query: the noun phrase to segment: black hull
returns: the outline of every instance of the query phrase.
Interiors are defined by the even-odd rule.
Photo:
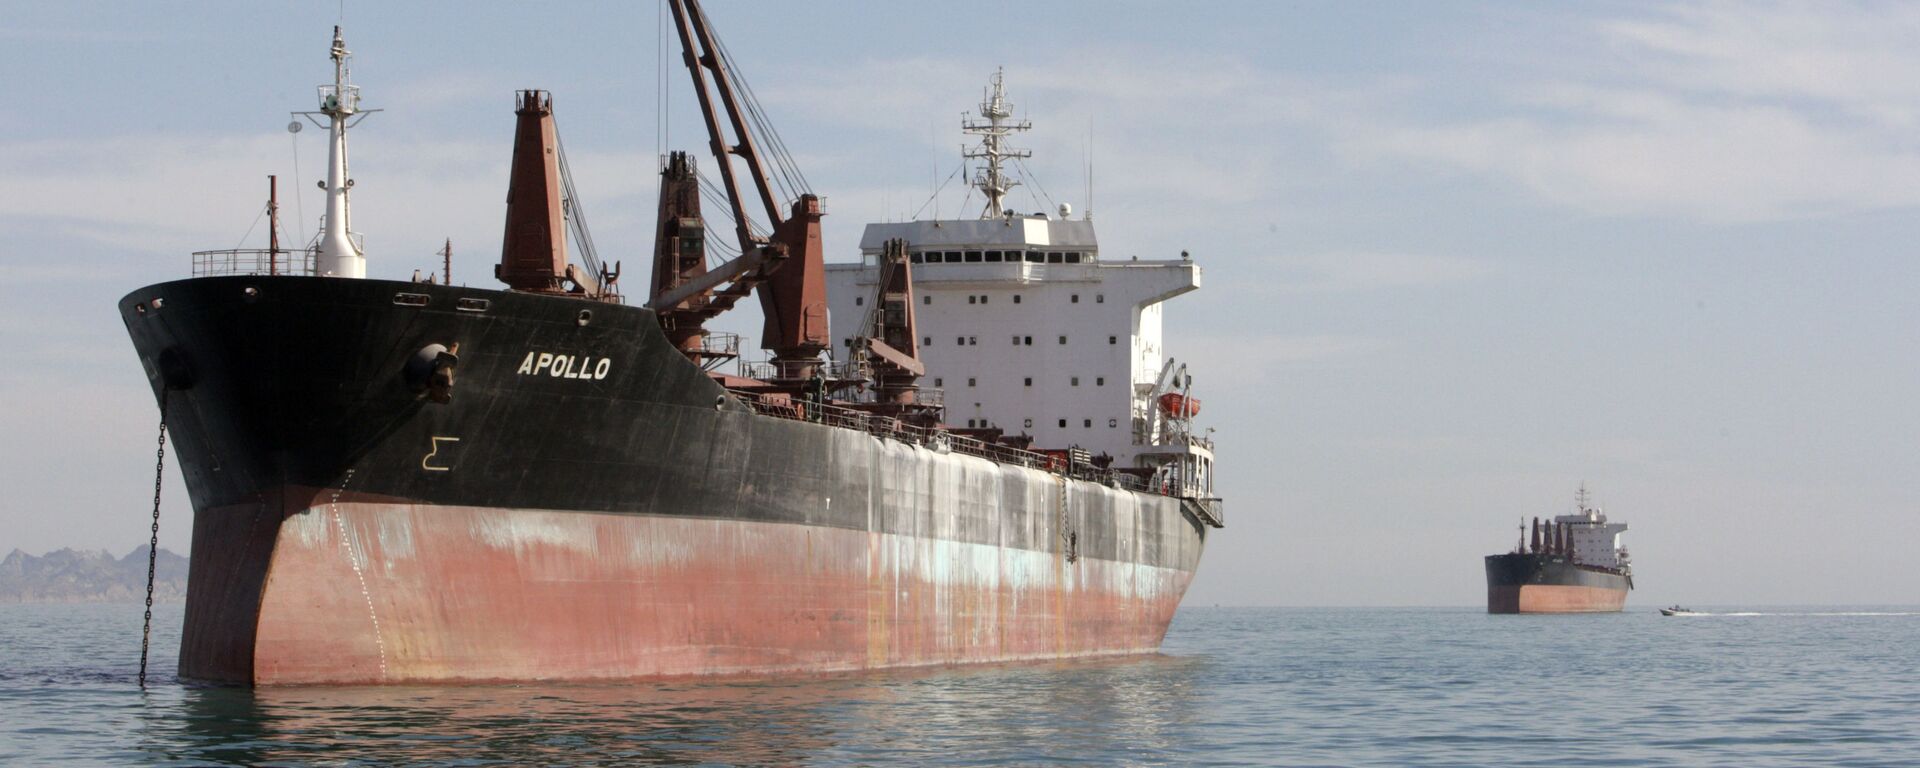
[[[1632,586],[1631,576],[1623,572],[1576,564],[1564,555],[1528,554],[1513,553],[1485,557],[1488,611],[1497,614],[1526,613],[1609,613],[1623,610],[1626,597]]]
[[[1516,587],[1525,585],[1570,586],[1623,591],[1631,589],[1631,577],[1620,572],[1575,564],[1564,556],[1533,554],[1510,554],[1486,556],[1486,572],[1488,587]]]
[[[196,523],[183,672],[190,656],[220,657],[216,679],[233,679],[248,662],[258,611],[274,562],[281,522],[311,509],[352,502],[509,510],[535,510],[801,526],[965,544],[1164,569],[1179,589],[1155,599],[1177,602],[1203,551],[1207,530],[1177,499],[1060,478],[1042,471],[906,445],[859,431],[762,415],[730,395],[669,344],[650,310],[563,297],[375,280],[246,276],[190,279],[141,288],[120,301],[120,311],[165,413],[197,517]],[[451,402],[436,404],[415,390],[406,370],[424,347],[459,344]]]

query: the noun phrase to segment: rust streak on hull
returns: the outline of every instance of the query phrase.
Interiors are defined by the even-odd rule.
[[[1083,558],[1069,565],[1059,554],[929,538],[754,521],[437,506],[324,498],[285,518],[238,506],[205,511],[196,518],[231,535],[247,524],[274,534],[249,538],[249,558],[221,558],[234,573],[219,579],[196,578],[192,607],[213,620],[190,621],[180,663],[183,676],[226,682],[284,684],[636,678],[805,672],[1155,652],[1192,575],[1188,570]]]
[[[1516,586],[1489,586],[1489,612],[1498,614],[1531,613],[1593,613],[1622,611],[1627,595],[1627,590],[1568,585],[1547,585],[1532,584]]]

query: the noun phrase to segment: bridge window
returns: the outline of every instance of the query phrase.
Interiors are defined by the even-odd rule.
[[[1063,263],[1063,254],[1059,252],[1047,252],[1047,262],[1051,264],[1056,264]]]
[[[970,263],[977,263],[982,261],[982,251],[970,250],[965,252],[965,262]]]
[[[988,262],[997,263],[1002,261],[1003,252],[995,250],[985,251],[985,261]]]
[[[1067,252],[1065,255],[1065,259],[1066,263],[1081,263],[1082,259],[1082,252]]]
[[[1045,263],[1045,253],[1040,251],[1028,251],[1025,256],[1025,260],[1029,263]]]

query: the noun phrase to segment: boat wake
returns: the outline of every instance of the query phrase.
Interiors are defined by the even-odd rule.
[[[1686,613],[1674,614],[1675,618],[1692,616],[1699,617],[1905,617],[1920,616],[1920,611],[1829,611],[1807,612],[1759,612],[1747,611],[1725,612],[1691,611]]]

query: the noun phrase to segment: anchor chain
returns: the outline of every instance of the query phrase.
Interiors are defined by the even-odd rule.
[[[154,483],[153,505],[145,604],[145,610],[139,672],[139,687],[144,690],[146,686],[146,673],[149,655],[153,599],[154,595],[161,496],[167,433],[166,412],[167,394],[163,388],[160,401],[161,418],[159,424],[156,453],[156,477]]]

